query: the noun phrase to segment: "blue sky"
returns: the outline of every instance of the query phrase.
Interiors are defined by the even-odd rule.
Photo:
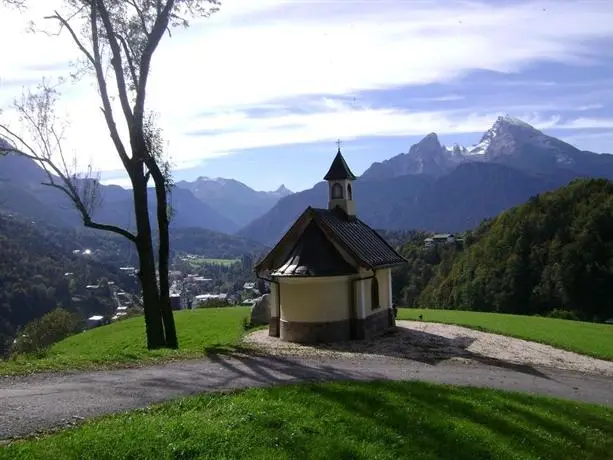
[[[437,132],[443,143],[474,144],[500,114],[508,113],[585,150],[613,153],[613,9],[606,1],[407,1],[356,1],[226,0],[219,13],[165,39],[156,57],[149,89],[150,107],[158,112],[178,180],[205,176],[235,178],[258,190],[272,190],[283,184],[295,191],[308,188],[321,179],[336,152],[335,139],[343,140],[343,153],[357,175],[373,163],[405,151],[429,132]],[[108,183],[126,183],[99,114],[95,90],[89,81],[63,89],[62,108],[70,123],[66,141],[82,160],[92,161]],[[0,108],[23,84],[29,84],[44,75],[59,76],[68,72],[68,62],[77,56],[65,36],[52,44],[48,38],[25,36],[22,42],[32,53],[3,51],[0,73]],[[0,34],[21,34],[17,17],[0,17]],[[50,7],[40,6],[29,15],[43,16]]]

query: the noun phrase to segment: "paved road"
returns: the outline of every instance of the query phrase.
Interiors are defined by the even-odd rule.
[[[152,403],[201,392],[303,381],[342,379],[365,380],[381,379],[404,380],[420,380],[439,383],[458,384],[528,392],[603,404],[613,407],[613,378],[546,369],[540,369],[497,362],[490,364],[466,364],[450,361],[433,362],[429,363],[396,358],[367,359],[361,360],[338,358],[308,359],[237,355],[218,355],[208,359],[180,362],[143,368],[68,374],[43,374],[24,377],[0,377],[0,439],[30,434],[40,430],[50,429],[99,415],[142,407]]]

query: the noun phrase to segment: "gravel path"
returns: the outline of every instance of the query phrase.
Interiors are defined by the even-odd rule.
[[[519,391],[603,404],[613,407],[613,377],[603,375],[527,365],[479,354],[478,349],[467,351],[479,341],[450,339],[441,335],[419,342],[424,348],[429,341],[446,344],[443,349],[455,349],[446,342],[451,341],[465,354],[460,358],[430,351],[420,354],[415,352],[414,357],[401,357],[388,353],[362,353],[333,350],[321,350],[317,356],[307,353],[291,356],[282,356],[233,353],[216,355],[206,359],[171,363],[143,368],[79,373],[49,374],[0,378],[0,439],[26,435],[77,423],[86,418],[143,407],[153,403],[202,392],[271,385],[302,381],[321,381],[337,379],[368,380],[386,379],[399,380],[417,380]]]
[[[381,337],[367,341],[355,341],[313,346],[284,342],[269,336],[267,330],[258,330],[246,336],[244,341],[257,349],[276,356],[335,357],[369,359],[390,356],[433,363],[444,360],[493,364],[500,362],[519,365],[545,367],[609,376],[613,377],[613,362],[598,359],[579,354],[558,349],[551,346],[491,333],[482,332],[459,326],[435,323],[399,320],[396,330]]]

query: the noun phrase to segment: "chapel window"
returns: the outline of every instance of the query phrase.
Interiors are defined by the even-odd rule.
[[[337,183],[334,183],[332,187],[332,198],[335,199],[342,199],[343,197],[343,190],[341,184]]]

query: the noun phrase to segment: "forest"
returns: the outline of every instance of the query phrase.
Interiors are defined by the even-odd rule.
[[[397,270],[394,275],[398,286],[394,293],[399,305],[500,312],[504,313],[555,316],[592,321],[605,321],[613,316],[613,304],[610,300],[613,295],[613,183],[602,179],[579,179],[555,191],[532,197],[526,204],[513,208],[490,220],[465,235],[463,248],[456,246],[425,248],[423,244],[424,235],[417,234],[400,249],[409,262],[408,266]]]
[[[74,250],[83,249],[82,242],[76,241],[73,234],[67,230],[41,225],[34,225],[29,221],[13,216],[0,214],[0,356],[5,355],[10,341],[17,330],[32,320],[40,317],[59,306],[85,317],[94,313],[109,314],[114,308],[107,282],[111,281],[126,290],[134,292],[137,286],[134,278],[122,274],[111,264],[115,248],[108,244],[91,253],[72,254]],[[86,285],[101,285],[96,291],[87,290]]]

